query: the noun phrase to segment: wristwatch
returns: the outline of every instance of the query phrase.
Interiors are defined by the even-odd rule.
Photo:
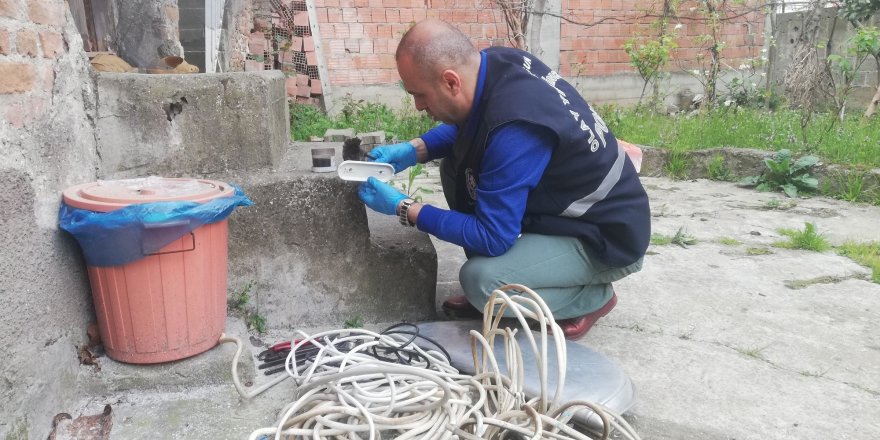
[[[402,225],[411,227],[415,226],[415,223],[409,221],[408,216],[408,211],[411,205],[415,203],[415,200],[408,198],[403,200],[398,211],[399,220]]]

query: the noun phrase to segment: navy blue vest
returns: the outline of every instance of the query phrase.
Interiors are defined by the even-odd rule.
[[[575,89],[547,66],[532,55],[517,49],[494,47],[485,50],[487,67],[483,91],[473,124],[460,128],[450,159],[455,173],[456,191],[453,209],[467,213],[475,212],[476,194],[481,164],[489,134],[499,126],[512,121],[523,121],[547,127],[559,138],[549,163],[538,185],[529,195],[522,224],[522,232],[578,237],[583,241],[588,252],[609,266],[622,267],[635,262],[644,255],[650,240],[650,213],[648,199],[633,165],[605,124]]]

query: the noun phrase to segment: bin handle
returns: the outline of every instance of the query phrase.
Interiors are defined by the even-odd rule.
[[[178,253],[187,252],[195,250],[196,244],[195,246],[196,239],[195,241],[194,233],[191,231],[187,234],[191,237],[192,243],[191,247],[188,249],[184,249],[169,251],[162,252],[158,251],[153,253],[144,253],[144,256],[151,256],[171,254]]]
[[[182,219],[182,220],[153,223],[143,223],[145,230],[153,230],[165,228],[171,228],[175,227],[188,226],[191,222],[187,219]],[[152,256],[187,252],[195,250],[196,242],[194,234],[192,231],[188,231],[192,243],[190,248],[163,252],[159,251],[150,253],[145,252],[142,247],[142,254],[145,256]]]

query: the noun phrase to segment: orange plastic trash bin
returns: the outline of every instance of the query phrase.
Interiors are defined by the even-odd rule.
[[[226,313],[228,228],[226,219],[200,226],[176,239],[156,252],[149,252],[136,261],[116,266],[88,266],[88,273],[101,338],[108,356],[118,361],[130,363],[157,363],[177,360],[201,353],[215,346],[225,327]],[[63,191],[63,202],[71,207],[98,212],[109,212],[135,204],[169,201],[188,201],[204,203],[217,198],[231,196],[236,189],[223,182],[199,179],[152,178],[96,182],[73,186]],[[173,223],[144,224],[145,235],[150,231],[167,232],[182,225]],[[106,245],[115,246],[111,239]]]

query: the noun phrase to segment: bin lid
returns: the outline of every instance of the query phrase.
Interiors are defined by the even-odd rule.
[[[168,201],[190,201],[203,203],[216,198],[234,195],[234,188],[226,183],[212,180],[187,178],[169,178],[154,176],[149,177],[117,180],[101,180],[69,187],[63,191],[63,200],[67,205],[77,208],[101,212],[108,212],[134,204]]]

